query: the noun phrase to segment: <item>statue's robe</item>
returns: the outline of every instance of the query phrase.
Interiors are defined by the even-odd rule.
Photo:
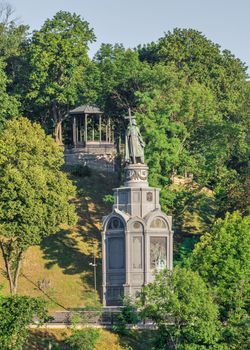
[[[144,143],[140,134],[139,130],[137,126],[132,125],[127,129],[126,136],[126,141],[125,148],[126,146],[125,153],[126,158],[125,160],[126,162],[135,164],[136,163],[144,163]]]

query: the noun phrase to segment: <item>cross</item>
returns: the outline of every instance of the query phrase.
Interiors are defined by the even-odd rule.
[[[132,124],[132,119],[130,106],[128,109],[129,115],[125,117],[125,119],[129,119],[130,123],[131,126]]]

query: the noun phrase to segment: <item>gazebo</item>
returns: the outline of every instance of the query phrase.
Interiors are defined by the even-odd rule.
[[[100,146],[101,145],[113,145],[113,132],[110,119],[104,116],[102,111],[98,107],[94,106],[87,105],[83,105],[74,109],[69,112],[72,122],[72,143],[74,147]]]
[[[114,138],[114,129],[110,118],[104,115],[104,114],[97,106],[82,105],[69,112],[69,117],[67,118],[68,130],[68,144],[65,150],[65,160],[71,163],[87,162],[91,166],[93,162],[87,161],[91,158],[85,155],[91,155],[97,157],[99,159],[104,158],[109,159],[114,158],[115,153]],[[98,162],[95,159],[95,164]]]

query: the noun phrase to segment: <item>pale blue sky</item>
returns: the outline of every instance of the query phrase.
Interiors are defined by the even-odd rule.
[[[135,47],[139,44],[155,41],[166,32],[176,27],[187,28],[193,28],[200,31],[213,41],[221,45],[222,49],[228,49],[250,67],[250,0],[38,0],[9,0],[8,2],[15,8],[16,14],[24,24],[29,24],[31,29],[39,29],[46,18],[51,18],[58,10],[66,10],[71,12],[75,12],[80,15],[89,22],[94,31],[97,38],[97,42],[91,46],[90,51],[91,56],[95,53],[102,43],[123,43],[125,47]]]

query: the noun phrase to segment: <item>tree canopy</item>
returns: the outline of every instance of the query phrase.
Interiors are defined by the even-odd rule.
[[[5,263],[11,291],[15,294],[17,286],[17,281],[23,256],[28,247],[39,244],[42,238],[58,232],[61,224],[73,224],[75,219],[74,205],[69,203],[70,198],[74,195],[74,188],[71,182],[61,170],[63,162],[63,153],[50,136],[46,136],[42,128],[37,124],[32,124],[28,119],[20,118],[21,119],[8,121],[1,135],[0,144],[0,194],[1,198],[0,209],[0,244]]]
[[[47,19],[40,30],[34,32],[27,53],[27,58],[29,66],[27,98],[29,102],[31,116],[34,106],[39,114],[35,118],[43,122],[51,127],[51,120],[55,131],[55,137],[58,142],[62,142],[61,129],[61,123],[72,106],[82,98],[84,84],[83,75],[84,71],[90,62],[89,58],[87,54],[88,46],[95,38],[93,31],[89,26],[89,24],[78,15],[63,11],[59,11],[52,19]]]
[[[165,271],[156,275],[154,282],[144,287],[140,297],[140,307],[143,316],[153,320],[158,327],[159,337],[157,344],[157,349],[215,349],[219,349],[220,335],[218,317],[218,310],[208,289],[205,283],[198,274],[189,270],[177,267],[173,272]]]
[[[246,350],[249,346],[249,324],[250,320],[249,316],[250,274],[250,216],[242,217],[237,211],[232,214],[227,214],[224,220],[220,219],[213,225],[212,230],[201,237],[201,241],[195,246],[190,258],[190,263],[193,270],[197,271],[213,292],[216,301],[220,309],[220,319],[225,324],[224,335],[225,341],[228,345],[230,349],[240,348]]]
[[[174,176],[182,176],[186,173],[192,173],[198,189],[205,187],[213,192],[213,206],[209,205],[211,198],[207,199],[207,207],[212,216],[205,220],[207,225],[213,221],[213,216],[223,216],[226,211],[244,207],[242,194],[247,186],[247,179],[249,175],[248,164],[250,154],[248,129],[249,125],[246,115],[248,96],[246,66],[229,51],[222,51],[219,45],[212,42],[201,33],[192,29],[174,29],[156,42],[139,47],[134,50],[126,49],[120,45],[102,45],[95,56],[90,69],[86,71],[86,80],[89,87],[93,87],[94,92],[90,89],[90,99],[100,104],[103,109],[116,120],[117,129],[123,130],[124,120],[129,105],[136,115],[146,142],[146,160],[150,167],[150,184],[161,187],[161,203],[165,210],[175,215],[178,227],[183,230],[179,213],[186,215],[185,210],[192,201],[194,207],[198,205],[196,192],[186,188],[174,190],[170,180]],[[198,224],[197,231],[202,227]]]

